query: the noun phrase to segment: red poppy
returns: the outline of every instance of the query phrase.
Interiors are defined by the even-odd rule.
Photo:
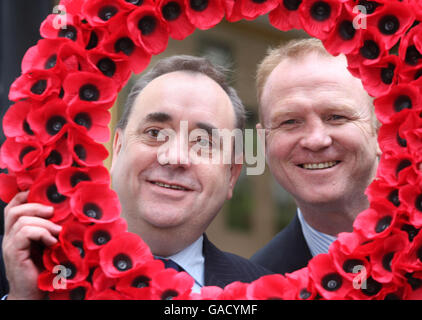
[[[341,53],[346,54],[356,53],[360,44],[362,29],[356,29],[354,25],[354,20],[355,16],[349,12],[346,8],[343,8],[340,15],[339,15],[337,24],[336,24],[323,42],[324,45],[328,52],[335,56]]]
[[[379,282],[372,278],[372,276],[369,276],[358,290],[351,290],[348,295],[346,299],[355,300],[385,300],[397,298],[402,298],[395,295],[401,290],[400,289],[405,283],[399,285],[391,283],[385,284]]]
[[[110,288],[115,288],[118,279],[117,278],[113,278],[107,277],[99,266],[98,268],[99,255],[97,257],[97,265],[95,269],[92,274],[92,278],[93,288],[96,292],[101,292]]]
[[[59,139],[52,144],[45,146],[43,154],[44,164],[45,167],[51,166],[56,169],[61,169],[66,168],[72,165],[73,159],[71,154],[68,149],[68,142],[65,134],[64,136]]]
[[[156,55],[164,51],[167,46],[169,36],[167,28],[164,22],[160,18],[155,6],[141,6],[130,14],[127,20],[127,27],[129,32],[128,34],[136,45],[144,48],[149,54]]]
[[[408,84],[401,84],[397,85],[394,85],[388,93],[379,97],[374,100],[375,111],[376,113],[377,119],[383,123],[387,123],[391,121],[391,117],[395,114],[400,112],[404,112],[409,111],[406,109],[419,109],[422,107],[418,88],[416,86]]]
[[[82,5],[84,4],[85,0],[60,0],[60,5],[64,7],[66,10],[66,12],[73,14],[80,14],[82,9]]]
[[[153,5],[154,4],[154,0],[117,0],[120,2],[120,6],[125,9],[125,10],[130,11],[136,10],[139,6],[149,5]]]
[[[302,268],[302,269],[295,271],[292,273],[286,274],[286,278],[295,286],[296,290],[296,294],[294,299],[301,300],[311,300],[316,299],[318,294],[314,284],[311,280],[309,276],[309,268]]]
[[[404,133],[405,139],[409,142],[408,149],[409,154],[413,157],[416,164],[416,167],[419,167],[419,171],[422,171],[422,164],[421,166],[422,160],[422,127],[420,123],[422,119],[422,117],[417,118],[418,122],[418,129],[409,130]]]
[[[277,7],[270,12],[268,16],[269,18],[269,22],[276,28],[283,31],[287,31],[293,29],[302,29],[302,26],[300,18],[300,13],[299,9],[302,4],[301,0],[295,1],[281,1],[278,7]]]
[[[367,195],[370,202],[379,202],[388,201],[396,207],[400,207],[401,201],[399,195],[399,187],[391,185],[382,177],[378,177],[367,187],[365,194]]]
[[[78,15],[74,15],[69,13],[60,13],[58,14],[52,14],[48,15],[46,19],[42,23],[40,29],[41,36],[48,39],[67,38],[77,43],[80,47],[85,47],[88,42],[87,36],[89,35],[86,29],[84,29],[81,19]]]
[[[186,13],[191,24],[192,24],[197,28],[203,30],[209,29],[213,27],[219,23],[223,18],[225,13],[223,4],[222,0],[215,0],[211,1],[205,0],[185,0]]]
[[[11,138],[11,137],[30,136],[34,136],[34,133],[27,120],[28,113],[30,112],[32,105],[34,109],[40,107],[37,102],[33,101],[32,102],[26,101],[20,101],[9,107],[9,108],[3,118],[3,129],[5,136]]]
[[[389,235],[392,229],[395,224],[397,217],[397,213],[395,208],[392,204],[391,206],[385,203],[372,202],[370,208],[360,213],[355,220],[353,224],[354,230],[358,233],[364,238],[369,239],[380,238],[384,239]]]
[[[68,43],[73,43],[70,39],[64,38],[58,39],[42,39],[38,41],[37,45],[32,47],[27,50],[22,60],[21,67],[23,73],[27,73],[32,69],[52,69],[56,72],[58,72],[58,63],[57,65],[59,55],[56,53],[60,52],[62,46]]]
[[[84,281],[88,275],[89,271],[82,259],[77,248],[73,248],[71,251],[65,252],[59,242],[58,244],[50,248],[44,249],[43,259],[45,270],[40,275],[38,279],[38,286],[41,290],[50,292],[54,291],[58,281],[58,277],[65,280],[65,285],[72,284],[78,284]]]
[[[248,300],[291,300],[295,298],[296,293],[297,289],[288,279],[281,275],[266,275],[252,282],[247,288],[247,293],[246,293]]]
[[[117,85],[118,85],[117,90],[118,92],[123,87],[131,76],[131,72],[129,63],[127,59],[124,59],[120,56],[116,54],[105,53],[104,50],[95,49],[88,52],[88,59],[91,64],[92,68],[100,72],[104,75],[114,80]]]
[[[43,151],[42,146],[39,141],[33,138],[21,137],[16,137],[12,138],[7,138],[3,144],[0,150],[2,161],[8,168],[16,172],[26,171],[37,167],[41,165],[41,156]]]
[[[331,300],[343,300],[348,293],[353,290],[352,283],[346,278],[342,277],[336,268],[334,263],[330,254],[320,254],[311,259],[308,265],[309,274],[315,285],[319,293],[323,298]]]
[[[107,185],[110,183],[110,177],[108,172],[106,168],[102,166],[95,166],[93,167],[69,167],[59,171],[56,177],[56,182],[59,192],[65,195],[70,195],[74,193],[77,187],[91,182]]]
[[[86,182],[77,186],[75,191],[70,200],[70,205],[72,212],[79,221],[85,223],[109,223],[119,218],[120,210],[120,203],[117,194],[106,185],[92,182]]]
[[[135,269],[139,266],[153,259],[151,252],[148,246],[138,235],[131,233],[124,233],[119,235],[110,241],[100,250],[99,255],[100,259],[99,263],[104,274],[112,278],[119,278],[128,274],[130,271]],[[163,281],[169,283],[168,279]],[[173,268],[172,270],[176,272]]]
[[[351,69],[362,68],[362,65],[365,66],[376,64],[380,62],[388,53],[383,42],[383,40],[376,29],[368,27],[365,31],[362,31],[360,39],[359,49],[353,53],[347,55],[349,70]],[[358,75],[361,77],[359,71]]]
[[[185,272],[177,272],[176,270],[169,268],[162,270],[156,274],[151,283],[152,291],[154,299],[165,300],[185,300],[189,299],[194,282],[193,278]]]
[[[304,30],[310,35],[322,40],[326,39],[331,31],[336,27],[337,19],[341,12],[342,5],[336,0],[309,0],[304,2],[299,9],[301,24]]]
[[[391,122],[382,126],[379,131],[379,141],[381,149],[386,155],[393,155],[407,150],[411,155],[416,156],[412,154],[413,149],[419,150],[419,142],[421,137],[416,136],[414,140],[414,134],[416,134],[419,129],[422,125],[422,119],[419,115],[418,111],[410,110],[412,111],[396,114],[391,117]]]
[[[371,265],[367,258],[366,259],[368,249],[364,245],[362,249],[359,241],[358,243],[359,237],[352,234],[348,234],[342,233],[340,241],[335,241],[330,249],[330,253],[334,264],[338,273],[356,286],[361,284],[362,279],[371,272]],[[344,244],[346,241],[351,243]],[[373,247],[373,244],[367,246]]]
[[[219,300],[246,300],[247,298],[247,291],[249,284],[238,281],[235,281],[224,287],[224,288],[223,292],[219,295]]]
[[[151,299],[152,291],[152,286],[158,273],[164,269],[164,263],[160,260],[151,260],[146,263],[139,266],[131,271],[126,275],[119,279],[116,285],[116,290],[125,294],[129,296],[134,299],[139,300]]]
[[[396,283],[400,284],[399,275],[399,270],[397,270],[398,262],[403,251],[409,244],[406,233],[401,231],[400,231],[377,243],[380,245],[371,253],[370,258],[372,269],[371,275],[373,279],[381,283]]]
[[[17,178],[9,174],[1,173],[0,174],[0,198],[3,202],[8,203],[9,203],[16,194],[20,191],[17,184],[16,179]]]
[[[69,119],[72,124],[79,129],[88,136],[94,140],[98,142],[104,143],[108,141],[110,137],[110,130],[108,125],[110,121],[111,117],[110,112],[103,108],[96,108],[89,105],[89,103],[83,103],[79,104],[74,104],[68,108],[67,113]]]
[[[84,104],[88,103],[94,106],[108,108],[112,107],[117,95],[117,86],[113,80],[103,75],[89,72],[73,72],[67,76],[63,83],[64,95],[63,100],[70,105],[75,104]]]
[[[379,165],[377,174],[385,179],[390,185],[394,186],[406,184],[415,182],[418,176],[418,164],[409,153],[403,151],[402,153],[389,156],[383,154],[381,157],[380,165]]]
[[[69,130],[68,135],[68,147],[74,159],[79,165],[84,166],[95,166],[102,165],[103,160],[107,158],[108,154],[108,150],[101,144],[96,143],[92,139],[76,130]]]
[[[126,221],[122,218],[118,218],[118,219],[110,223],[99,224],[95,224],[91,226],[89,226],[85,234],[84,242],[89,250],[95,250],[99,249],[106,244],[115,237],[127,231],[127,225]]]
[[[232,18],[239,17],[243,18],[247,20],[253,20],[260,16],[265,14],[269,12],[279,6],[280,0],[266,0],[262,1],[244,0],[240,0],[230,4],[232,7],[231,11],[232,15]],[[238,19],[233,19],[228,21],[234,21]],[[225,1],[226,3],[229,1]]]
[[[50,220],[56,223],[58,223],[64,220],[69,216],[70,212],[69,202],[69,198],[64,195],[59,193],[56,186],[55,179],[56,172],[53,168],[48,168],[40,179],[33,184],[28,195],[28,202],[40,203],[45,205],[54,207],[54,215]]]
[[[195,26],[192,25],[189,20],[186,13],[186,4],[184,0],[159,0],[157,3],[157,10],[159,14],[161,19],[167,23],[169,33],[170,37],[171,37],[177,40],[182,40],[195,31]]]
[[[360,65],[360,71],[361,79],[366,91],[372,96],[377,97],[387,93],[391,89],[393,85],[397,85],[400,72],[401,72],[402,64],[398,56],[394,55],[388,55],[380,60],[379,62],[371,65]]]
[[[40,142],[44,144],[47,144],[55,142],[67,132],[69,120],[66,114],[68,106],[61,99],[55,98],[50,100],[41,107],[32,110],[28,115],[28,122],[31,128],[35,133]]]
[[[190,298],[192,300],[219,300],[219,296],[222,294],[223,290],[224,289],[217,286],[204,286],[203,288],[202,286],[200,293],[196,293],[192,292]]]
[[[129,36],[129,32],[127,29],[126,25],[122,25],[122,26],[110,35],[107,40],[104,41],[103,46],[104,50],[109,53],[119,55],[123,59],[127,59],[129,62],[131,70],[136,74],[142,72],[148,65],[152,56],[142,47],[138,46],[133,42]]]
[[[391,49],[396,44],[400,38],[409,28],[415,20],[414,14],[410,7],[406,6],[401,3],[393,2],[390,1],[382,6],[372,15],[368,17],[368,26],[376,28],[381,36],[384,44],[387,49]]]
[[[68,219],[66,222],[62,223],[63,228],[59,235],[59,239],[63,249],[66,254],[71,254],[74,250],[74,248],[78,249],[80,257],[83,259],[86,257],[87,248],[84,242],[84,235],[88,226],[82,224],[75,219]]]
[[[402,268],[409,273],[422,270],[422,234],[418,229],[418,233],[412,240],[412,241],[403,253],[399,262]]]
[[[400,198],[403,199],[403,205],[407,208],[407,212],[409,215],[409,220],[412,225],[417,228],[422,227],[422,180],[420,177],[417,182],[418,183],[406,185],[401,188],[399,192]]]
[[[86,281],[82,281],[78,283],[70,283],[66,285],[67,288],[63,290],[57,289],[52,292],[47,293],[50,300],[85,300],[92,295],[92,285]]]
[[[121,2],[114,0],[93,0],[89,1],[85,1],[82,7],[81,13],[85,18],[88,22],[90,26],[97,27],[103,27],[112,24],[116,22],[121,22],[125,21],[127,12],[127,7],[122,7]]]
[[[422,35],[421,37],[422,29],[422,25],[420,24],[410,30],[401,40],[399,48],[399,56],[406,66],[414,67],[419,66],[422,62]]]
[[[16,102],[20,100],[29,98],[37,101],[41,101],[53,95],[58,95],[60,91],[60,86],[61,82],[59,78],[50,70],[32,70],[22,75],[13,82],[10,88],[9,95],[9,99]]]

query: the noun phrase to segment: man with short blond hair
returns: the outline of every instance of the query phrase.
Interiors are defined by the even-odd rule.
[[[377,121],[373,111],[372,100],[365,91],[359,79],[353,77],[348,71],[346,58],[342,55],[335,57],[328,54],[319,40],[313,39],[291,41],[269,52],[258,68],[257,77],[257,86],[260,120],[257,129],[265,129],[266,157],[269,169],[279,184],[293,196],[298,208],[294,220],[268,244],[253,256],[252,260],[277,273],[288,273],[304,267],[313,256],[327,252],[329,246],[335,239],[338,233],[352,231],[353,222],[357,215],[368,207],[369,203],[364,193],[376,173],[380,151],[377,141]]]

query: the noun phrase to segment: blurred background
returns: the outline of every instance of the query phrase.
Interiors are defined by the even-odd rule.
[[[230,76],[231,84],[237,91],[248,111],[247,128],[254,129],[258,120],[255,87],[255,73],[257,65],[265,55],[267,49],[290,39],[309,37],[302,31],[294,30],[287,32],[281,32],[273,28],[268,22],[267,16],[262,16],[253,21],[241,21],[234,23],[229,23],[224,20],[214,28],[205,31],[197,30],[183,41],[170,40],[165,52],[152,58],[151,65],[161,58],[176,54],[187,54],[207,57],[213,62],[224,66],[232,70]],[[219,248],[248,258],[271,239],[278,232],[286,226],[295,213],[295,204],[291,197],[274,180],[267,169],[259,176],[246,175],[245,167],[236,186],[233,199],[227,203],[207,231],[208,236]],[[11,103],[7,98],[10,85],[20,74],[20,64],[24,53],[40,39],[39,26],[59,1],[50,0],[0,0],[0,104],[2,117]],[[112,116],[110,127],[112,131],[122,111],[126,97],[133,83],[139,75],[134,75],[120,93],[115,105],[111,110]],[[0,214],[0,233],[3,233],[3,218]],[[1,129],[0,144],[4,142],[4,135]],[[105,166],[109,168],[111,159],[106,159]],[[111,141],[105,145],[111,152]],[[5,204],[1,203],[3,210]]]

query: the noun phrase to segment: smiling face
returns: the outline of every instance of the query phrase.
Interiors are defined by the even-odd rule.
[[[346,60],[342,57],[321,56],[317,54],[310,54],[300,59],[287,58],[280,63],[269,76],[262,93],[261,104],[262,124],[257,125],[266,129],[266,150],[267,162],[270,170],[277,180],[295,199],[300,207],[325,205],[334,209],[347,207],[360,206],[356,202],[365,201],[364,191],[375,175],[380,152],[377,142],[376,130],[373,125],[370,101],[359,80],[352,77],[346,68]]]
[[[128,222],[129,230],[142,236],[154,252],[155,245],[162,254],[172,254],[194,241],[200,236],[221,208],[225,200],[231,198],[233,188],[241,169],[241,165],[205,163],[193,163],[189,149],[196,140],[192,134],[187,137],[184,128],[190,133],[203,129],[234,129],[235,119],[234,111],[229,97],[215,81],[202,74],[177,71],[160,76],[148,84],[141,92],[137,98],[125,129],[116,131],[111,172],[114,190],[118,193],[122,208],[122,214]],[[162,132],[170,131],[175,134],[165,141],[158,138]],[[181,121],[186,121],[184,126],[179,125]],[[160,240],[166,248],[160,247]],[[203,144],[204,136],[199,140]]]

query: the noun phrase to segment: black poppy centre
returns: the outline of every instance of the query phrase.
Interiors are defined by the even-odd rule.
[[[63,161],[62,156],[57,150],[52,150],[48,156],[45,161],[45,165],[47,166],[52,165],[60,165],[62,162]]]
[[[161,296],[161,300],[171,300],[178,296],[179,295],[177,291],[172,289],[170,289],[165,291],[164,291]]]
[[[148,15],[143,17],[138,21],[138,28],[141,32],[142,35],[145,36],[151,35],[155,30],[156,29],[157,21],[155,17],[153,16]]]
[[[44,66],[45,69],[50,69],[56,66],[57,60],[57,56],[58,55],[54,54],[50,56],[47,60]]]
[[[351,40],[353,39],[356,33],[356,30],[353,25],[353,22],[348,20],[343,20],[339,25],[338,31],[341,38],[346,41]]]
[[[105,244],[109,242],[111,239],[111,235],[106,231],[102,230],[98,230],[93,234],[92,239],[95,244],[100,246]]]
[[[294,11],[298,10],[300,5],[301,5],[302,1],[303,0],[283,0],[283,4],[286,9],[290,11]]]
[[[91,84],[86,84],[81,87],[80,86],[79,95],[80,99],[86,101],[95,101],[99,100],[100,94],[99,90],[98,89],[95,85]]]
[[[386,35],[391,35],[397,32],[400,26],[400,22],[399,22],[398,18],[392,15],[386,15],[380,19],[378,24],[378,28],[380,32]]]
[[[23,160],[25,156],[31,152],[36,150],[36,148],[31,146],[26,146],[26,147],[22,149],[19,155],[19,160],[21,164],[23,164]]]
[[[70,25],[67,25],[66,28],[62,29],[60,29],[58,36],[59,34],[59,37],[69,38],[68,39],[75,41],[77,40],[77,30],[74,26]]]
[[[66,200],[66,196],[63,195],[59,193],[55,184],[53,184],[46,188],[46,195],[49,201],[55,204],[57,204],[61,203]]]
[[[86,150],[82,145],[78,144],[74,146],[74,151],[79,159],[83,161],[86,160],[87,156],[87,154]]]
[[[52,117],[47,121],[46,126],[46,130],[49,135],[53,136],[59,133],[63,127],[66,123],[66,119],[64,117],[57,115]]]
[[[358,259],[349,259],[345,261],[344,262],[342,267],[345,272],[350,273],[356,273],[361,270],[364,266],[364,262],[362,260]]]
[[[378,221],[375,227],[375,231],[376,233],[380,233],[387,229],[391,224],[392,220],[392,217],[390,216],[385,216],[378,220]]]
[[[395,189],[391,191],[388,196],[388,200],[395,206],[398,207],[400,206],[399,194],[399,190],[397,189]]]
[[[381,75],[381,79],[383,83],[388,85],[392,83],[393,82],[394,74],[396,66],[394,65],[395,64],[389,63],[387,67],[383,68],[381,68],[380,75]]]
[[[173,21],[177,19],[180,15],[182,11],[180,5],[176,2],[168,2],[167,4],[162,7],[162,12],[163,16],[166,21]]]
[[[192,9],[193,10],[199,12],[204,11],[208,6],[208,0],[190,0],[190,6]]]
[[[90,176],[85,173],[81,172],[77,172],[71,176],[70,181],[71,186],[74,187],[79,183],[83,181],[91,181],[91,180]]]
[[[321,281],[321,284],[324,289],[328,291],[335,291],[339,289],[342,285],[342,278],[339,274],[335,273],[331,273],[324,276]]]
[[[132,281],[131,286],[135,288],[142,288],[149,287],[151,279],[148,277],[144,275],[139,275],[141,276],[138,276]]]
[[[138,6],[142,5],[143,4],[143,0],[125,0],[125,2]]]
[[[47,80],[43,79],[37,81],[31,86],[30,91],[34,94],[39,95],[43,94],[47,87]]]
[[[360,49],[360,54],[365,58],[370,60],[374,60],[378,58],[380,54],[380,49],[378,45],[375,41],[371,40],[366,40],[365,39],[364,44]]]
[[[118,13],[118,9],[116,7],[112,6],[105,6],[100,9],[98,13],[98,16],[101,20],[106,21],[110,20],[112,17]]]
[[[135,46],[132,40],[126,37],[124,37],[117,40],[114,47],[116,53],[123,52],[125,55],[130,56],[133,52],[135,48]]]
[[[88,217],[94,219],[99,220],[101,219],[103,214],[102,210],[97,204],[93,203],[86,203],[83,207],[83,213]]]
[[[410,160],[406,159],[403,159],[405,160],[400,161],[398,165],[397,166],[396,171],[396,175],[397,177],[399,173],[403,170],[408,167],[412,164]]]
[[[103,58],[99,60],[97,64],[98,69],[106,76],[111,77],[113,77],[116,71],[116,65],[113,60],[112,60],[109,58]]]
[[[119,271],[124,272],[122,271],[126,271],[132,268],[132,261],[130,257],[128,255],[124,254],[118,254],[118,255],[114,257],[113,262],[114,267]]]
[[[25,119],[22,124],[22,128],[24,131],[26,133],[30,135],[35,135],[26,119]]]
[[[418,211],[422,212],[422,194],[421,194],[417,196],[415,202],[415,207]]]
[[[412,101],[409,96],[405,95],[401,95],[397,97],[394,102],[394,110],[395,112],[399,112],[405,109],[411,109],[412,107]]]
[[[84,127],[89,130],[92,126],[92,122],[91,117],[88,113],[84,112],[83,112],[76,114],[74,118],[74,122],[79,125]]]
[[[327,3],[323,1],[317,1],[311,6],[310,13],[313,19],[317,20],[318,21],[324,21],[330,18],[331,12],[331,6]]]

